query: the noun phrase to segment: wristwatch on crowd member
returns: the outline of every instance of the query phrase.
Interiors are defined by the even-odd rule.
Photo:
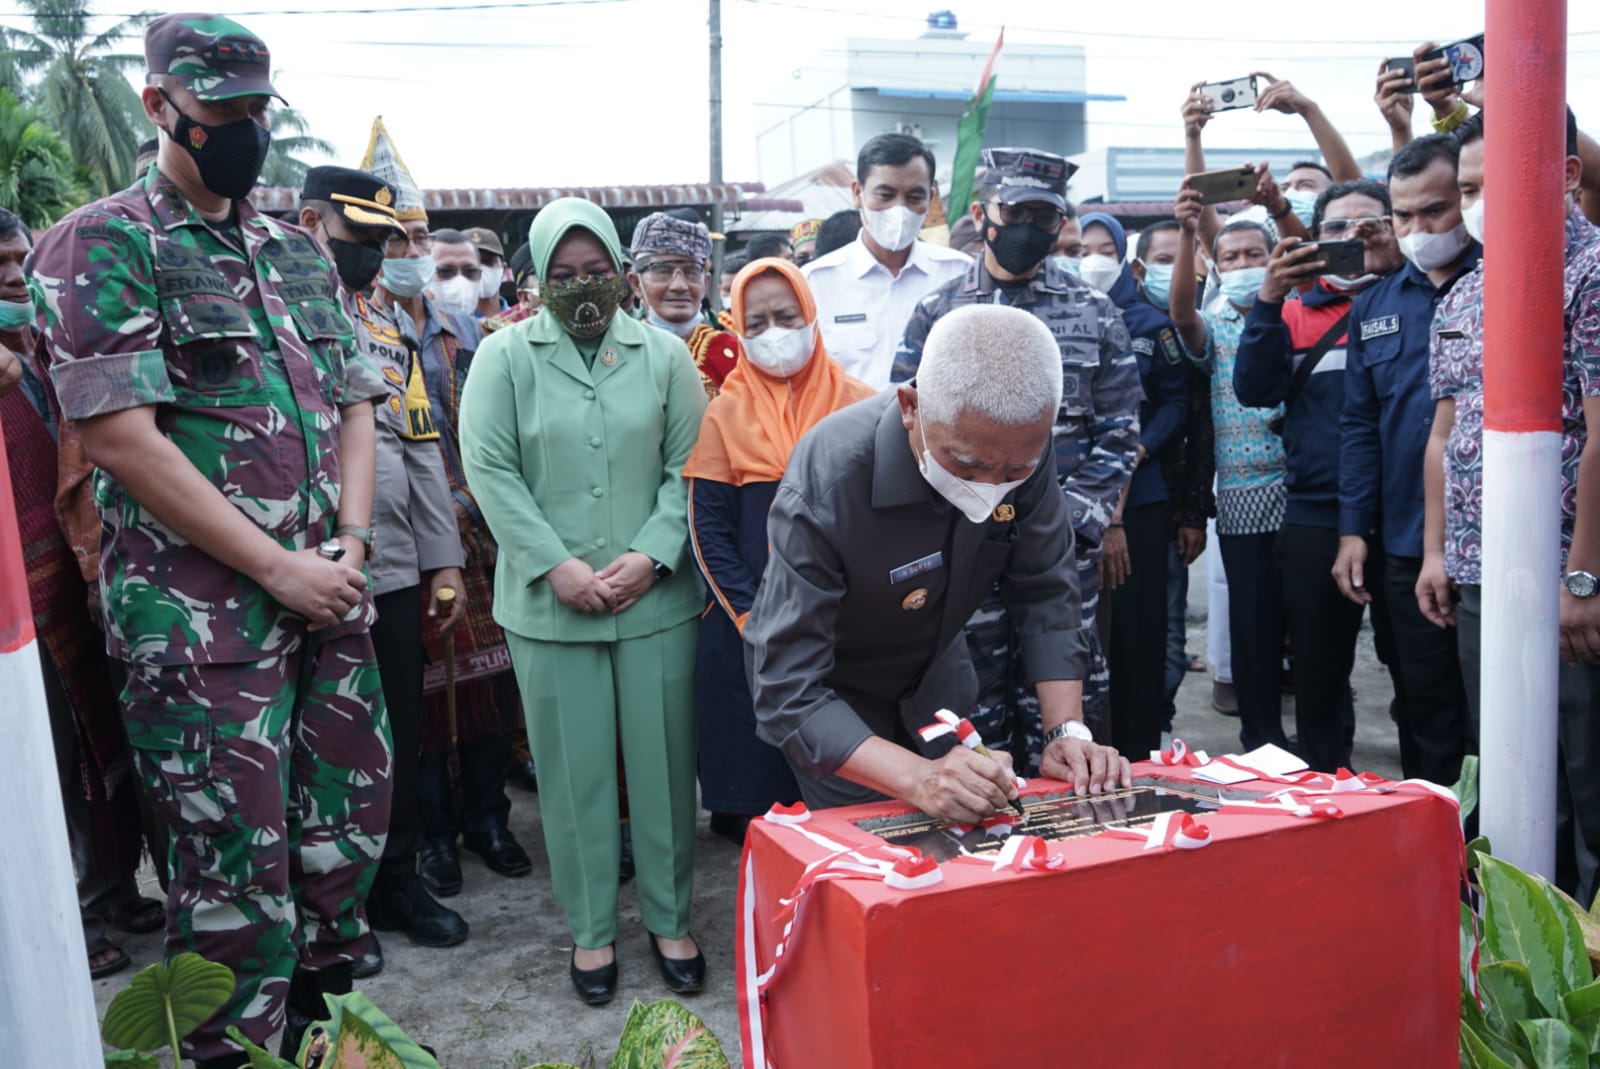
[[[1577,570],[1565,573],[1563,583],[1567,591],[1575,598],[1586,599],[1593,597],[1600,592],[1600,578],[1588,571]]]
[[[350,537],[356,540],[363,546],[366,559],[372,561],[375,551],[375,534],[371,528],[349,524],[345,524],[337,527],[334,533],[334,538],[345,537]]]
[[[1058,739],[1069,738],[1085,742],[1093,742],[1093,737],[1092,733],[1081,720],[1069,719],[1048,730],[1044,736],[1043,745],[1047,746]]]

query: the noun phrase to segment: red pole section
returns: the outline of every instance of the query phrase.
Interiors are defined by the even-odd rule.
[[[22,554],[15,500],[10,480],[4,442],[4,428],[0,425],[0,654],[16,651],[34,640],[34,626]]]
[[[1480,649],[1480,827],[1502,857],[1528,870],[1553,878],[1555,865],[1561,492],[1564,251],[1563,163],[1565,156],[1566,0],[1488,0],[1486,42],[1484,400]]]

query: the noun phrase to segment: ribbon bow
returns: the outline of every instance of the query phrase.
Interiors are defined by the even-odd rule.
[[[1208,763],[1210,759],[1204,751],[1190,751],[1185,743],[1180,739],[1174,737],[1169,750],[1150,750],[1150,761],[1156,764],[1166,766],[1179,766],[1200,767]]]
[[[1200,849],[1211,843],[1210,829],[1197,821],[1189,813],[1177,812],[1165,812],[1160,814],[1148,829],[1114,828],[1106,830],[1103,835],[1116,838],[1124,838],[1143,841],[1143,850],[1162,849]]]

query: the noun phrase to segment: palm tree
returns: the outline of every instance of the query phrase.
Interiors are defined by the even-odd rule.
[[[310,164],[300,157],[307,155],[332,156],[336,150],[332,144],[309,134],[309,126],[303,115],[288,106],[277,106],[271,110],[272,138],[267,159],[257,184],[261,186],[274,186],[301,187]]]
[[[89,194],[74,167],[70,151],[58,133],[40,120],[36,112],[20,102],[9,89],[0,88],[0,206],[20,216],[25,224],[36,229],[46,227],[88,199]]]
[[[136,34],[151,15],[133,16],[96,35],[89,30],[91,15],[84,0],[20,0],[34,20],[35,32],[10,30],[7,49],[20,72],[41,74],[33,97],[44,119],[61,133],[75,161],[90,172],[97,193],[104,195],[130,184],[137,145],[149,134],[139,97],[126,74],[143,68],[143,55],[110,51],[120,41]]]

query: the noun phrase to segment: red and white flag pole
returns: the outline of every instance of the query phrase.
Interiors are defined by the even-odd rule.
[[[1562,177],[1565,154],[1566,0],[1488,0],[1485,69],[1494,71],[1487,84],[1485,254],[1483,505],[1480,826],[1498,855],[1523,868],[1553,878],[1555,855],[1562,372],[1564,226]]]
[[[7,1065],[99,1069],[103,1061],[53,747],[24,568],[15,504],[0,426],[0,740],[0,919],[0,1047]]]

